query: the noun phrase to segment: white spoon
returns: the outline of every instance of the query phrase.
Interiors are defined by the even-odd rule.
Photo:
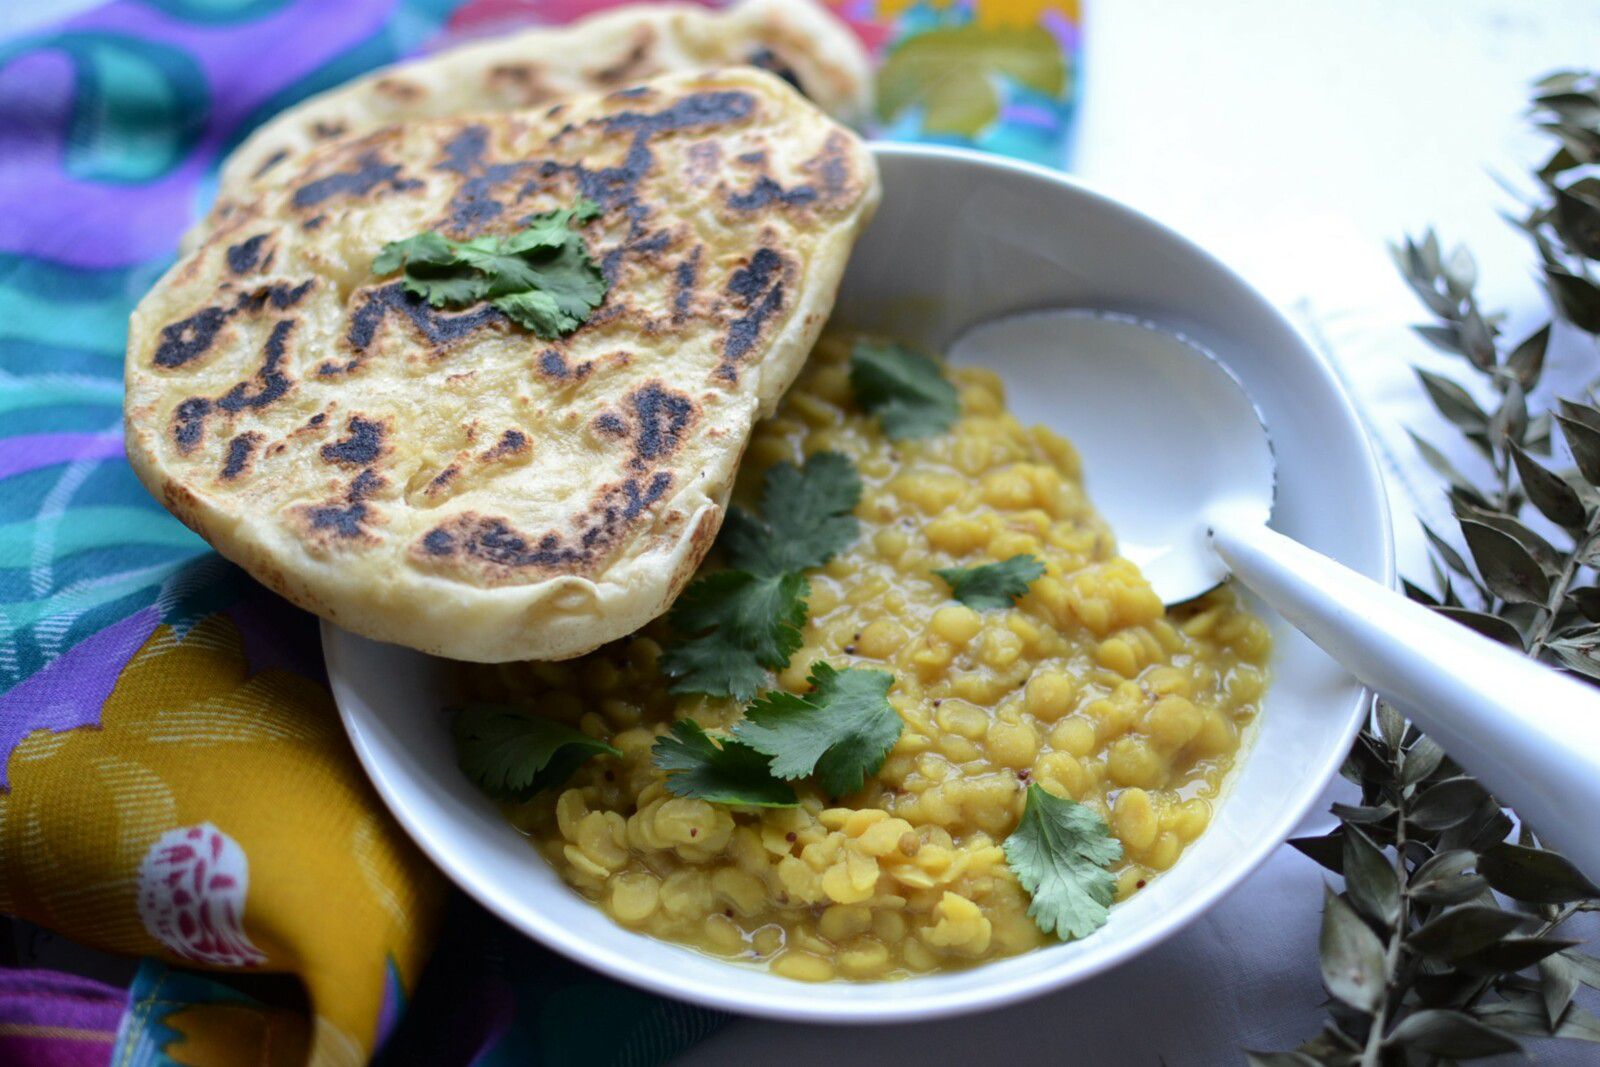
[[[1012,410],[1023,423],[1042,422],[1067,436],[1083,455],[1090,497],[1116,533],[1122,553],[1139,565],[1164,603],[1177,603],[1201,594],[1232,574],[1348,670],[1406,714],[1593,880],[1600,881],[1600,835],[1588,820],[1600,806],[1600,692],[1538,664],[1267,528],[1276,488],[1271,438],[1248,394],[1220,360],[1187,338],[1140,319],[1109,312],[1068,309],[1027,313],[984,322],[958,338],[948,354],[951,363],[987,366],[1005,379]],[[1067,376],[1073,389],[1027,389],[1045,376]]]

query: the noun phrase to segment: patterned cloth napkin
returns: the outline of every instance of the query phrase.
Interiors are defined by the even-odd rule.
[[[9,1064],[295,1064],[428,1063],[661,1062],[720,1024],[720,1017],[615,985],[530,945],[445,887],[385,812],[354,760],[326,688],[312,620],[267,594],[173,519],[141,488],[123,457],[120,400],[126,321],[131,308],[173,259],[179,235],[211,198],[218,161],[256,125],[294,102],[400,57],[517,23],[567,21],[612,4],[574,0],[117,0],[43,31],[0,40],[0,624],[0,910],[97,949],[145,958],[129,989],[40,970],[0,969],[0,1061]],[[967,144],[1051,164],[1063,162],[1075,85],[1077,5],[1039,0],[834,0],[878,60],[879,135]]]

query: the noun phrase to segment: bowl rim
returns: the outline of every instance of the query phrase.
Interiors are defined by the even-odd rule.
[[[1340,766],[1371,706],[1372,692],[1363,686],[1344,713],[1347,720],[1339,743],[1303,776],[1317,784],[1299,801],[1278,810],[1268,829],[1255,837],[1223,875],[1207,882],[1205,892],[1193,895],[1123,938],[1113,951],[991,984],[979,990],[940,991],[880,1001],[867,999],[843,1003],[811,997],[812,986],[798,982],[781,996],[742,990],[736,979],[747,965],[727,961],[728,981],[701,981],[603,947],[523,906],[510,895],[474,878],[466,852],[414,811],[401,795],[404,784],[390,770],[350,708],[359,700],[349,692],[341,664],[354,636],[322,619],[321,638],[330,683],[342,721],[361,764],[385,804],[419,849],[464,892],[519,932],[572,960],[614,979],[655,994],[745,1016],[787,1021],[839,1024],[891,1024],[957,1016],[1014,1004],[1093,977],[1146,951],[1196,920],[1258,869],[1308,813]],[[1065,187],[1095,203],[1098,209],[1153,229],[1180,245],[1233,286],[1257,298],[1263,310],[1292,334],[1327,388],[1327,400],[1338,407],[1355,431],[1374,489],[1371,512],[1378,524],[1378,580],[1392,588],[1397,578],[1392,520],[1380,465],[1365,422],[1337,371],[1301,328],[1222,261],[1169,226],[1072,175],[1044,166],[959,146],[874,142],[869,145],[878,158],[933,158],[1015,174]],[[892,983],[905,990],[918,978]]]

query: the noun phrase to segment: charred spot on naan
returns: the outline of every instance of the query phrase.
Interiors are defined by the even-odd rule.
[[[471,444],[479,437],[477,424],[471,424],[463,428],[463,435],[469,446],[458,450],[442,467],[437,460],[420,465],[410,478],[405,494],[405,501],[415,507],[433,507],[461,493],[484,484],[485,479],[491,479],[510,468],[520,466],[530,461],[534,452],[532,440],[528,433],[518,428],[503,428],[488,447],[475,451]]]
[[[169,323],[160,330],[151,360],[152,367],[168,371],[183,369],[227,344],[218,344],[234,339],[227,336],[226,330],[231,320],[240,315],[254,317],[264,311],[283,311],[295,308],[316,285],[315,279],[308,279],[297,285],[284,282],[265,285],[240,294],[233,303],[206,306],[182,319]]]
[[[667,460],[681,450],[691,432],[700,421],[702,413],[700,405],[687,394],[673,390],[660,380],[647,381],[623,397],[620,409],[604,408],[593,417],[591,424],[596,433],[611,441],[629,440],[631,453],[627,461],[628,468],[636,472],[643,472]]]
[[[388,76],[378,79],[373,85],[374,91],[394,102],[403,105],[414,104],[427,95],[427,90],[424,86],[400,76]]]
[[[543,71],[536,65],[526,62],[510,62],[491,65],[485,76],[486,96],[512,107],[532,107],[551,99],[557,92],[549,86]]]
[[[402,164],[389,161],[381,150],[397,139],[398,131],[392,128],[382,130],[323,155],[313,156],[308,171],[319,175],[297,183],[289,201],[308,223],[325,205],[350,198],[367,199],[390,192],[404,193],[424,188],[420,179],[404,176]]]
[[[176,404],[170,427],[171,436],[179,452],[185,455],[192,454],[204,439],[207,422],[215,415],[229,420],[247,410],[259,413],[275,404],[292,390],[294,383],[285,369],[288,343],[298,321],[287,317],[275,322],[262,349],[262,363],[251,377],[237,383],[219,397],[192,396]]]
[[[717,378],[730,385],[738,383],[740,362],[769,337],[788,306],[788,298],[796,272],[795,263],[772,246],[774,237],[769,230],[763,235],[765,243],[731,274],[724,290],[724,298],[718,310],[725,323],[720,363],[716,371]]]
[[[827,137],[821,150],[802,164],[801,170],[812,176],[822,189],[825,203],[832,207],[858,200],[869,180],[856,162],[850,139],[840,131],[833,131]]]
[[[537,375],[551,382],[564,384],[571,383],[580,383],[588,378],[595,368],[595,361],[590,360],[574,363],[562,352],[554,348],[546,348],[540,352],[536,358]]]
[[[532,455],[532,445],[528,435],[520,430],[508,429],[503,431],[494,445],[479,454],[478,461],[484,464],[493,464],[513,460],[525,460]]]
[[[388,441],[391,420],[370,418],[356,413],[346,420],[345,436],[322,446],[318,451],[322,462],[338,466],[363,468],[373,465],[393,451]]]
[[[339,344],[341,351],[349,354],[342,361],[326,360],[315,371],[320,378],[335,378],[356,373],[375,355],[382,355],[386,347],[403,352],[406,346],[397,342],[387,343],[384,338],[386,331],[396,328],[392,323],[397,318],[409,325],[413,337],[426,342],[427,350],[423,358],[429,360],[441,358],[452,345],[486,328],[505,328],[506,317],[491,305],[483,304],[456,312],[441,311],[430,306],[424,298],[405,290],[403,282],[396,282],[357,290],[351,302],[355,309],[349,316],[349,326]]]
[[[539,164],[529,160],[492,161],[487,158],[489,134],[487,126],[472,123],[443,145],[441,157],[434,165],[435,170],[455,175],[458,183],[445,215],[437,228],[459,239],[473,236],[505,212],[506,206],[500,197],[509,193],[512,183],[528,193],[526,178]]]
[[[254,272],[259,267],[263,270],[270,269],[274,253],[269,247],[263,256],[263,247],[269,239],[269,234],[261,233],[226,248],[225,255],[230,271],[238,276]]]
[[[307,546],[322,553],[335,548],[376,545],[379,539],[373,531],[384,519],[371,499],[388,486],[388,481],[370,467],[361,471],[342,493],[322,503],[295,505],[290,510],[292,525]]]
[[[269,155],[252,175],[253,179],[263,177],[286,159],[290,153],[287,149],[278,149]],[[224,205],[225,211],[228,206]]]
[[[531,575],[547,576],[557,574],[588,576],[604,568],[627,537],[646,522],[652,509],[667,496],[677,478],[671,471],[659,471],[649,474],[629,477],[601,486],[585,510],[573,518],[574,532],[552,530],[536,535],[520,531],[507,518],[466,511],[433,527],[411,547],[411,557],[420,564],[486,585],[525,583]]]
[[[653,26],[644,25],[637,28],[631,36],[624,53],[620,58],[602,67],[593,69],[587,74],[590,80],[602,87],[646,77],[658,70],[660,65],[650,53],[658,36]]]
[[[752,66],[765,70],[778,76],[802,94],[809,95],[798,74],[790,64],[776,54],[771,48],[763,47],[752,51],[747,58],[747,62]]]
[[[249,473],[253,465],[257,448],[264,439],[264,434],[254,431],[248,431],[232,437],[227,444],[225,459],[219,475],[220,479],[225,482],[234,481]]]

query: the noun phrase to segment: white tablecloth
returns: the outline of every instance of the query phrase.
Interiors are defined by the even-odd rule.
[[[1417,363],[1457,371],[1406,330],[1422,315],[1388,260],[1384,243],[1431,225],[1479,253],[1488,303],[1509,309],[1513,332],[1541,311],[1527,246],[1495,213],[1511,203],[1490,174],[1520,176],[1545,148],[1520,122],[1528,81],[1556,67],[1600,63],[1600,7],[1591,0],[1337,0],[1088,0],[1087,56],[1076,168],[1085,179],[1188,235],[1235,267],[1298,320],[1330,355],[1365,412],[1388,477],[1402,574],[1426,576],[1426,556],[1413,516],[1422,509],[1451,529],[1438,481],[1417,460],[1404,428],[1453,446],[1453,432],[1427,408],[1408,366]],[[736,1022],[682,1060],[691,1065],[923,1063],[942,1064],[1057,1063],[1088,1067],[1144,1064],[1183,1067],[1241,1063],[1240,1047],[1287,1048],[1314,1034],[1323,1016],[1316,948],[1323,871],[1284,847],[1232,896],[1163,946],[1099,978],[1019,1007],[941,1023],[864,1030]],[[1596,352],[1580,338],[1551,351],[1552,387],[1593,376]],[[1537,1062],[1574,1065],[1600,1062],[1595,1046],[1539,1046]],[[1324,802],[1307,823],[1319,831],[1330,824]]]

